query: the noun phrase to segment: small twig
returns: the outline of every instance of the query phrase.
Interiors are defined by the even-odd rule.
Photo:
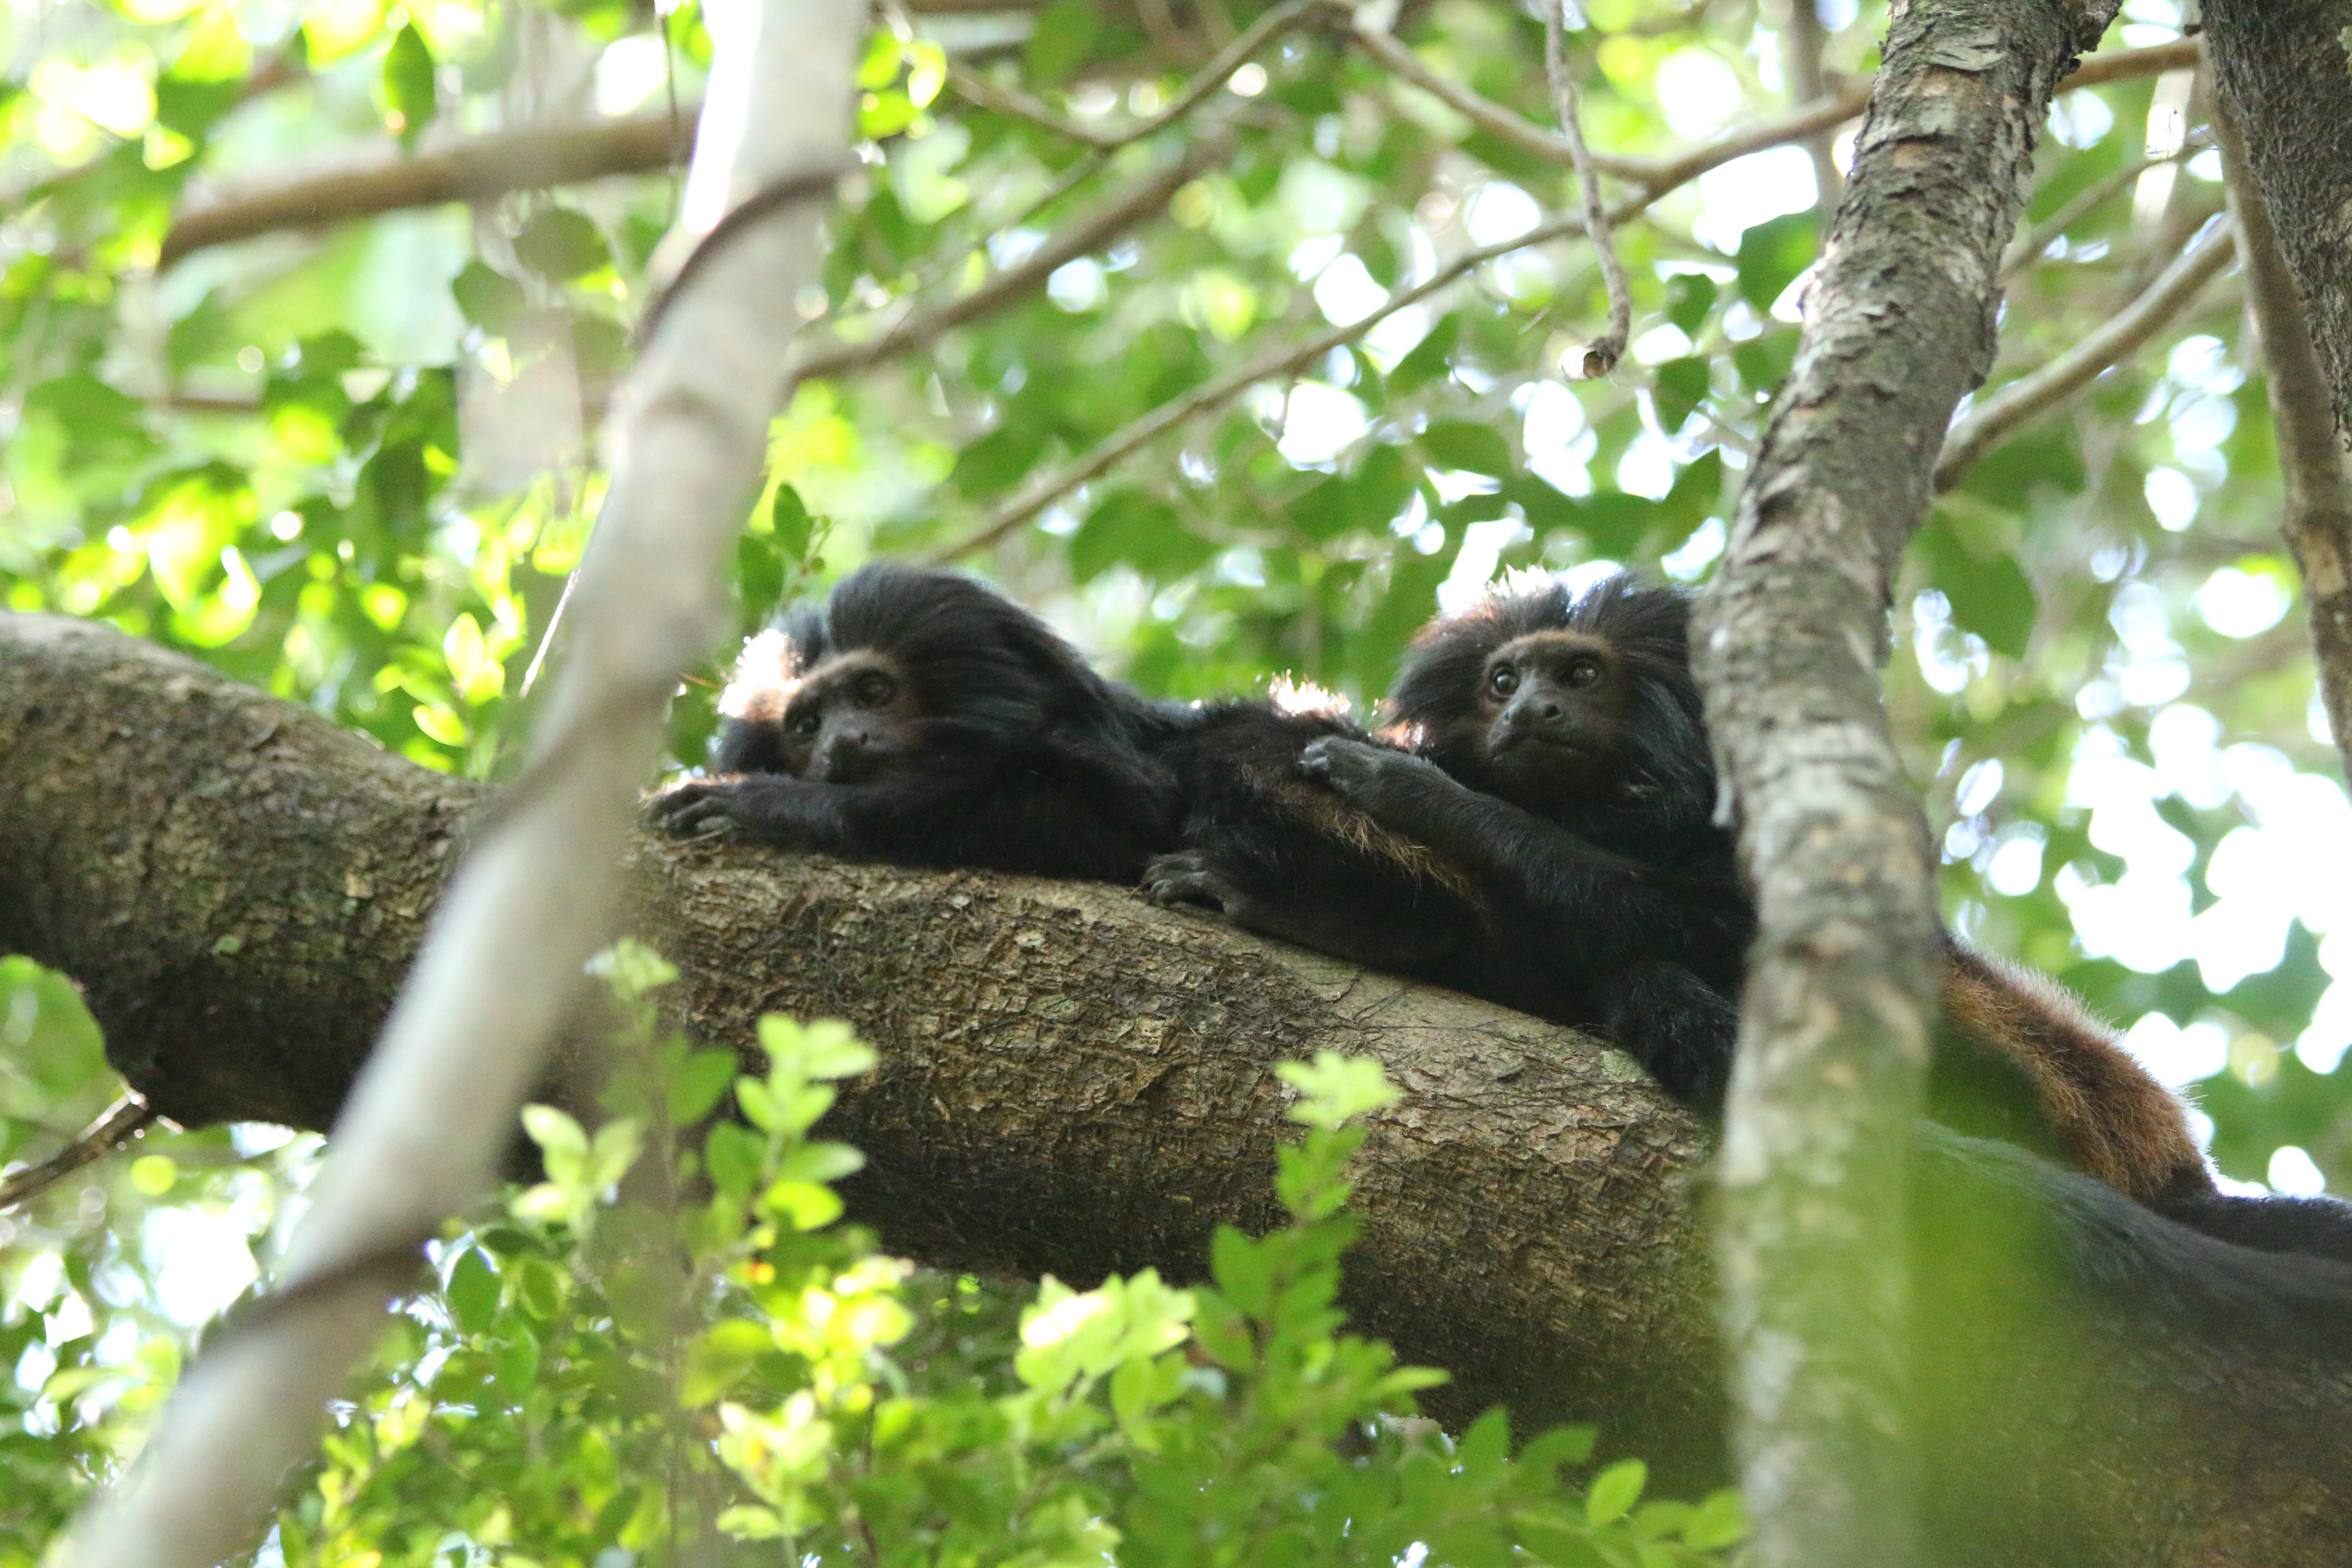
[[[27,1168],[0,1181],[0,1212],[21,1205],[52,1187],[75,1172],[129,1142],[159,1118],[144,1099],[135,1092],[125,1092],[59,1152],[42,1163]]]
[[[1292,29],[1327,0],[1290,0],[1266,12],[1215,56],[1168,106],[1154,115],[1115,131],[1097,131],[1058,114],[1038,100],[1017,89],[997,87],[960,64],[950,68],[949,85],[975,106],[1024,121],[1102,151],[1113,150],[1149,137],[1192,112],[1206,98],[1220,89],[1268,42]]]
[[[2238,247],[2263,353],[2266,394],[2276,435],[2284,505],[2281,527],[2301,571],[2325,710],[2339,752],[2352,760],[2352,491],[2332,416],[2328,382],[2318,360],[2301,300],[2281,254],[2265,201],[2250,168],[2235,125],[2217,102],[2211,124],[2222,156]]]
[[[1948,432],[1934,477],[1937,491],[1950,489],[1989,448],[2025,421],[2066,399],[2144,345],[2190,304],[2205,285],[2222,271],[2231,258],[2231,224],[2217,223],[2124,310],[2043,367],[2002,387]]]
[[[1304,342],[1280,348],[1234,367],[1154,410],[1104,440],[1069,466],[1034,482],[990,513],[971,534],[933,553],[932,562],[942,564],[994,542],[1073,489],[1103,472],[1137,449],[1201,411],[1227,401],[1258,382],[1295,372],[1361,336],[1380,321],[1423,300],[1481,267],[1521,249],[1565,237],[1584,228],[1583,218],[1557,218],[1513,239],[1467,252],[1423,283],[1392,297],[1374,312],[1356,321],[1333,328]]]
[[[1579,90],[1564,58],[1565,0],[1551,0],[1546,13],[1545,63],[1559,132],[1568,148],[1580,190],[1586,233],[1596,252],[1609,306],[1609,331],[1585,345],[1578,362],[1582,379],[1605,378],[1614,368],[1629,342],[1632,307],[1630,287],[1616,251],[1600,188],[1598,174],[1581,132]]]
[[[1391,74],[1432,95],[1487,133],[1518,150],[1554,163],[1573,166],[1570,143],[1508,109],[1431,68],[1391,34],[1363,15],[1352,17],[1349,41]],[[1617,177],[1646,183],[1658,167],[1656,160],[1601,153],[1591,154],[1594,168]]]
[[[1789,23],[1783,36],[1783,71],[1789,93],[1800,104],[1824,97],[1829,89],[1823,65],[1829,36],[1820,16],[1818,0],[1790,0]],[[1823,131],[1803,142],[1814,169],[1817,186],[1817,233],[1826,237],[1843,190],[1843,174],[1836,162],[1832,134]]]
[[[2077,68],[2059,82],[2056,91],[2063,92],[2194,67],[2200,62],[2200,42],[2192,37],[2167,43],[2095,56],[2083,61]]]
[[[1021,263],[995,275],[973,290],[926,312],[911,314],[877,338],[862,343],[839,344],[810,353],[796,365],[795,374],[803,379],[835,376],[866,369],[877,363],[928,346],[951,329],[1044,286],[1053,273],[1070,261],[1102,249],[1127,230],[1162,211],[1178,190],[1223,159],[1233,144],[1230,131],[1222,124],[1166,165],[1080,218],[1066,231],[1052,237]]]
[[[2184,160],[2203,150],[2205,144],[2192,138],[2168,158],[2137,160],[2114,171],[2086,187],[2013,244],[2004,258],[2000,275],[2004,283],[2032,263],[2056,239],[2084,216],[2130,186],[2141,174],[2166,163]]]

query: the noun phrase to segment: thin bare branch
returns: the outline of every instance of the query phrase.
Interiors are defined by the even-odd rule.
[[[141,1095],[128,1091],[97,1118],[66,1147],[52,1158],[0,1180],[0,1212],[22,1205],[61,1182],[68,1175],[127,1143],[159,1118]]]
[[[210,1343],[176,1389],[130,1479],[86,1512],[63,1559],[77,1568],[201,1568],[240,1554],[299,1456],[314,1448],[326,1404],[382,1331],[388,1299],[414,1274],[415,1245],[490,1188],[520,1102],[572,1000],[583,963],[610,934],[620,852],[678,673],[702,658],[725,620],[719,574],[765,455],[768,425],[789,387],[785,348],[800,322],[792,300],[822,262],[819,204],[806,200],[730,234],[667,313],[625,388],[604,511],[581,570],[572,618],[579,627],[537,740],[554,763],[535,795],[479,832],[439,907],[383,1035],[337,1118],[331,1152],[263,1321]],[[770,0],[711,12],[717,59],[676,241],[690,246],[721,228],[726,213],[844,158],[864,0]]]
[[[1572,167],[1572,153],[1566,141],[1425,65],[1414,53],[1370,17],[1360,14],[1351,18],[1349,41],[1396,77],[1425,91],[1497,140],[1537,157]],[[1594,153],[1592,165],[1606,174],[1646,183],[1658,165],[1655,160]]]
[[[1189,114],[1270,42],[1297,26],[1327,0],[1289,0],[1267,11],[1202,68],[1168,106],[1150,118],[1112,130],[1097,130],[1070,120],[1025,92],[992,84],[966,66],[950,67],[948,85],[976,106],[1029,122],[1100,150],[1112,150],[1147,138]]]
[[[1551,0],[1546,13],[1545,66],[1555,113],[1580,187],[1586,234],[1596,253],[1609,304],[1608,331],[1585,344],[1577,363],[1583,379],[1599,379],[1612,372],[1630,339],[1631,289],[1612,237],[1612,225],[1604,209],[1598,173],[1582,134],[1579,89],[1564,57],[1565,0]]]
[[[1329,352],[1360,339],[1377,323],[1428,298],[1485,265],[1519,250],[1575,235],[1584,227],[1583,217],[1559,217],[1548,222],[1518,237],[1465,253],[1422,284],[1395,295],[1367,317],[1261,355],[1209,380],[1184,395],[1162,405],[1101,442],[1070,464],[1033,482],[990,512],[974,532],[936,552],[932,560],[942,564],[993,543],[1057,500],[1198,413],[1227,402],[1258,382],[1297,372]]]
[[[677,123],[666,113],[572,126],[524,128],[477,136],[440,151],[405,158],[389,147],[350,167],[213,201],[178,214],[163,244],[156,265],[166,268],[196,250],[288,229],[313,228],[394,211],[454,202],[491,200],[511,192],[667,168],[685,155],[690,121]]]
[[[2193,37],[2167,43],[2090,57],[2059,83],[2057,90],[2063,92],[2179,69],[2193,68],[2200,60],[2199,42]]]
[[[886,360],[923,349],[957,326],[988,313],[1044,286],[1054,272],[1068,262],[1107,247],[1122,234],[1162,212],[1176,191],[1223,160],[1232,144],[1231,131],[1222,126],[1189,145],[1181,155],[1077,220],[1020,263],[992,277],[970,293],[927,311],[912,314],[869,342],[838,345],[813,352],[798,363],[795,373],[804,380],[852,374]]]
[[[1789,94],[1799,104],[1824,98],[1829,90],[1823,62],[1829,36],[1820,15],[1818,0],[1790,0],[1790,18],[1782,38],[1783,74]],[[1817,187],[1817,232],[1826,235],[1843,190],[1843,173],[1835,160],[1833,134],[1822,131],[1803,142],[1813,166]]]
[[[2233,258],[2230,223],[2218,222],[2127,308],[2037,371],[2007,384],[1970,412],[1948,435],[1934,476],[1937,490],[1949,489],[1986,451],[2024,422],[2068,398],[2139,349],[2190,305],[2206,284],[2221,273]]]
[[[2279,246],[2268,208],[2232,121],[2217,106],[2213,128],[2222,153],[2240,257],[2263,351],[2267,396],[2276,434],[2284,503],[2282,530],[2299,565],[2317,663],[2322,700],[2348,778],[2352,776],[2352,489],[2332,415],[2329,385],[2310,333],[2308,321]]]
[[[2135,160],[2094,182],[2011,245],[2003,260],[2001,277],[2004,284],[2031,265],[2058,238],[2084,217],[2132,185],[2147,169],[2187,159],[2206,149],[2207,143],[2192,136],[2175,153],[2165,158]]]

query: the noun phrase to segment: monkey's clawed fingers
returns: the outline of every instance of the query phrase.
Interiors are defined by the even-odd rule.
[[[1140,889],[1150,901],[1162,906],[1191,904],[1223,908],[1232,895],[1232,884],[1213,868],[1205,857],[1193,852],[1180,852],[1157,858],[1146,867]]]
[[[1392,755],[1378,746],[1340,737],[1328,736],[1311,741],[1301,752],[1298,766],[1303,774],[1325,783],[1345,795],[1370,784]]]
[[[732,785],[707,782],[687,783],[649,797],[640,807],[640,819],[646,826],[681,837],[724,832],[732,825]]]

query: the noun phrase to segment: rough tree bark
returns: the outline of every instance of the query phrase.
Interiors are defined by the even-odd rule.
[[[1904,1173],[1924,1083],[1937,982],[1934,853],[1886,725],[1878,678],[1890,586],[1901,551],[1928,507],[1933,468],[1957,400],[1983,379],[1996,349],[2000,262],[2032,187],[2032,147],[2054,87],[2115,15],[2116,0],[1916,0],[1895,7],[1843,200],[1825,240],[1795,364],[1748,476],[1723,565],[1701,608],[1693,653],[1759,911],[1722,1159],[1721,1258],[1740,1467],[1761,1568],[1890,1568],[1917,1560],[1904,1374],[1910,1310]]]
[[[2248,282],[2247,292],[2262,340],[2266,385],[2278,439],[2284,505],[2282,527],[2301,571],[2325,705],[2347,777],[2352,777],[2352,484],[2347,484],[2344,450],[2352,435],[2352,4],[2216,7],[2211,47],[2221,89],[2216,122]],[[2294,37],[2332,39],[2338,55],[2331,69],[2324,50],[2288,57],[2272,52]]]
[[[1282,1099],[1268,1067],[1325,1047],[1377,1055],[1409,1091],[1377,1124],[1360,1167],[1364,1239],[1351,1259],[1351,1307],[1363,1327],[1457,1374],[1441,1415],[1507,1401],[1521,1432],[1559,1418],[1603,1419],[1610,1448],[1648,1456],[1677,1491],[1717,1479],[1717,1382],[1706,1249],[1685,1215],[1703,1138],[1624,1058],[1570,1032],[1147,905],[1121,888],[829,864],[738,846],[638,839],[627,856],[636,892],[632,925],[681,964],[679,1013],[701,1038],[746,1046],[761,1011],[845,1016],[882,1049],[883,1066],[845,1097],[833,1128],[873,1157],[851,1200],[891,1247],[943,1266],[1090,1281],[1107,1269],[1192,1270],[1213,1222],[1265,1225]],[[132,1079],[176,1117],[324,1123],[392,994],[483,790],[390,757],[310,713],[100,626],[0,614],[0,951],[26,952],[78,977]],[[1936,1358],[1924,1371],[1930,1539],[1939,1563],[2080,1567],[2336,1564],[2352,1524],[2352,1384],[2344,1369],[2280,1357],[2254,1315],[2243,1347],[2180,1340],[2163,1331],[2164,1302],[2080,1303],[2074,1288],[1944,1232],[1916,1261]],[[1996,1206],[2000,1194],[1947,1161],[1921,1177],[1957,1222]]]
[[[2247,164],[2255,176],[2289,272],[2294,280],[2329,386],[2338,434],[2352,432],[2352,0],[2206,0],[2202,14],[2219,100],[2244,141]]]

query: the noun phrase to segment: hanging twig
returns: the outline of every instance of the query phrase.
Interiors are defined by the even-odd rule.
[[[1564,58],[1565,0],[1551,0],[1546,14],[1545,60],[1557,119],[1580,187],[1585,229],[1598,258],[1609,305],[1609,331],[1585,345],[1576,362],[1582,378],[1597,379],[1610,374],[1623,353],[1630,337],[1632,305],[1629,285],[1615,248],[1599,184],[1599,176],[1582,134],[1578,88]]]

